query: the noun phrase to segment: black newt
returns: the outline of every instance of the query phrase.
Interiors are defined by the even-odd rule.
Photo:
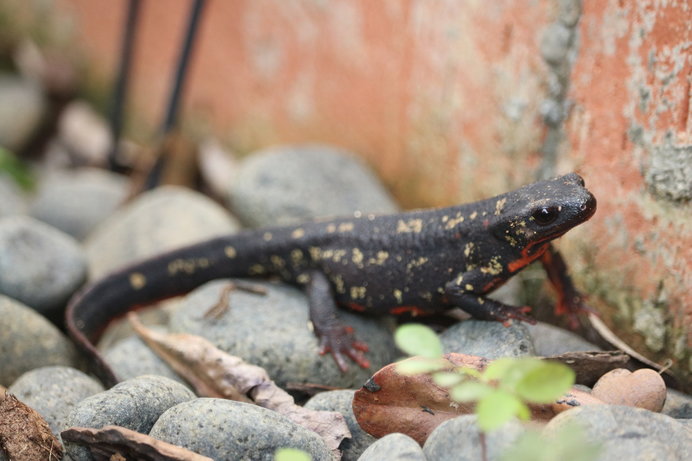
[[[210,280],[231,277],[276,277],[304,288],[309,302],[310,314],[322,353],[331,352],[341,370],[347,369],[347,357],[364,367],[369,366],[364,354],[368,347],[356,340],[352,329],[341,324],[336,305],[376,314],[400,313],[407,311],[435,312],[458,306],[476,318],[507,322],[511,319],[529,321],[528,307],[515,307],[490,299],[485,296],[534,260],[541,260],[559,296],[556,311],[574,316],[586,309],[566,270],[564,260],[549,242],[591,217],[596,210],[596,201],[577,174],[572,174],[534,183],[495,197],[464,205],[378,216],[358,213],[354,216],[293,226],[248,230],[174,250],[121,269],[85,288],[70,301],[66,313],[68,332],[82,351],[90,358],[94,373],[107,385],[114,385],[118,380],[93,345],[109,321],[135,307],[186,293]]]

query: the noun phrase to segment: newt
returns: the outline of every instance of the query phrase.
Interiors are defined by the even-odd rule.
[[[454,307],[463,309],[475,318],[502,321],[532,321],[528,314],[531,308],[507,305],[486,296],[530,263],[539,260],[547,270],[549,280],[558,292],[557,313],[574,316],[588,310],[568,274],[564,260],[550,242],[590,218],[596,210],[596,199],[584,186],[584,180],[574,172],[563,176],[530,184],[492,198],[451,207],[409,211],[390,215],[356,214],[349,217],[310,222],[300,225],[247,230],[177,249],[123,268],[88,286],[73,297],[66,310],[66,326],[76,345],[89,357],[94,373],[107,385],[114,385],[118,379],[93,345],[109,322],[132,308],[186,293],[213,279],[236,277],[275,277],[303,288],[308,298],[309,312],[322,354],[330,352],[342,370],[346,370],[350,359],[360,366],[368,367],[365,344],[357,340],[354,331],[340,322],[337,305],[376,315],[403,313],[408,311],[433,313]]]

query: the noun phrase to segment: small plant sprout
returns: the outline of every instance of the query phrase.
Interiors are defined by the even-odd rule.
[[[293,448],[280,448],[275,452],[274,457],[274,461],[311,461],[312,457],[306,452],[302,450]]]
[[[442,349],[439,339],[433,331],[424,325],[416,324],[409,324],[401,327],[395,332],[395,340],[398,346],[408,354],[421,356],[418,360],[409,360],[398,365],[396,370],[403,374],[429,373],[436,384],[449,390],[450,399],[460,402],[476,402],[475,410],[479,427],[484,433],[497,428],[515,417],[524,420],[530,419],[531,413],[527,404],[547,404],[556,400],[574,385],[575,374],[570,368],[560,363],[547,361],[532,357],[504,358],[492,361],[485,370],[481,371],[462,366],[449,371],[449,363],[441,359]]]

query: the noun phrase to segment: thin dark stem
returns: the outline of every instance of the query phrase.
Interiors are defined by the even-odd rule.
[[[110,123],[112,143],[111,150],[108,157],[108,164],[110,169],[114,171],[122,170],[122,166],[118,160],[118,151],[119,141],[122,134],[123,124],[123,116],[125,101],[129,79],[133,49],[135,41],[137,26],[142,0],[129,0],[127,15],[123,30],[118,72],[113,97],[110,118]]]

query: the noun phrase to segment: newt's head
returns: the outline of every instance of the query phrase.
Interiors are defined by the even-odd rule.
[[[492,231],[496,237],[519,249],[534,247],[538,244],[558,238],[573,227],[587,220],[596,212],[596,199],[584,186],[584,180],[574,172],[563,176],[534,183],[497,197],[492,200],[497,200],[495,216],[490,225]]]

